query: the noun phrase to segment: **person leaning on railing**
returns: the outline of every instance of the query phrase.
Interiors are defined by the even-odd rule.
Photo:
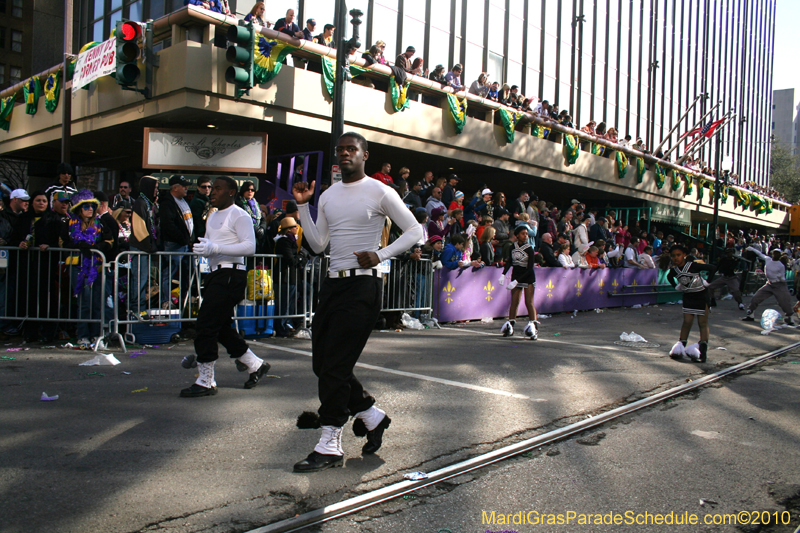
[[[57,314],[57,298],[52,298],[54,282],[57,276],[59,259],[58,253],[48,252],[48,248],[58,248],[61,231],[61,223],[58,217],[50,210],[48,198],[44,191],[37,191],[31,196],[31,209],[22,214],[18,222],[18,229],[15,236],[19,239],[18,247],[22,250],[19,256],[19,266],[16,276],[21,305],[16,311],[20,317],[28,317],[24,324],[23,337],[25,342],[33,342],[39,340],[44,343],[50,343],[55,337],[57,322],[39,322],[35,318],[55,318]]]

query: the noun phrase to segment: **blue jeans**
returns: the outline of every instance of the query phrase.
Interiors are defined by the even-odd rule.
[[[188,256],[178,255],[169,255],[168,258],[162,258],[161,271],[161,282],[159,294],[160,300],[162,304],[170,300],[172,287],[172,280],[176,278],[176,274],[180,269],[181,274],[178,278],[180,281],[180,288],[183,292],[188,281],[187,277],[188,271]],[[188,252],[189,246],[167,242],[163,244],[166,252]],[[183,266],[186,261],[186,267]]]
[[[99,337],[101,332],[100,322],[99,322],[101,311],[103,305],[103,291],[101,288],[101,279],[99,273],[98,277],[91,286],[85,286],[78,294],[78,317],[81,321],[77,325],[77,329],[76,334],[78,339]],[[77,281],[79,267],[73,266],[71,269],[71,276],[73,291]]]

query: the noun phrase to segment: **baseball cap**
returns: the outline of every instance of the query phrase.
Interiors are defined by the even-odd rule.
[[[68,192],[64,191],[58,191],[53,194],[52,199],[55,200],[63,202],[67,202],[71,201],[71,196]]]
[[[481,196],[487,195],[492,195],[493,193],[490,189],[486,188],[482,190]]]
[[[181,185],[187,187],[188,187],[189,183],[183,175],[172,175],[169,180],[169,183],[170,187],[174,185]]]
[[[315,19],[311,18],[310,17],[307,21],[308,24],[316,25],[316,23]]]
[[[454,179],[458,181],[462,181],[461,180],[456,174],[450,174],[448,178],[448,180]]]
[[[416,52],[416,50],[414,46],[408,46],[406,50],[406,52]]]
[[[29,201],[30,197],[25,189],[16,189],[11,192],[10,198],[13,199],[20,199],[24,201]]]
[[[580,202],[580,201],[576,199],[572,199],[570,203],[573,204],[579,204]]]

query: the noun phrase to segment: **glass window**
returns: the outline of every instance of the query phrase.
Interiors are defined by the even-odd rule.
[[[335,3],[328,0],[305,0],[304,5],[304,11],[301,25],[298,21],[298,25],[305,29],[305,21],[310,18],[314,18],[317,23],[315,34],[322,32],[325,24],[334,24],[335,20]],[[362,36],[366,34],[364,24],[360,29]],[[348,26],[351,18],[348,12],[347,18]],[[353,9],[349,4],[353,2],[348,2],[348,10]],[[361,21],[365,21],[364,16]]]
[[[505,21],[505,9],[494,5],[490,5],[489,12],[489,25],[488,40],[489,50],[496,53],[502,54],[504,50],[504,46],[506,38]],[[521,42],[521,38],[516,40],[509,32],[509,37],[516,42]]]
[[[94,0],[94,19],[101,18],[104,14],[105,0]]]
[[[483,70],[482,66],[483,62],[483,48],[467,41],[466,52],[466,58],[464,66],[464,71],[462,75],[462,83],[466,83],[466,80],[474,80]]]
[[[484,0],[467,0],[468,9],[467,14],[467,33],[466,35],[467,41],[483,46],[484,23],[485,15],[485,4]]]
[[[122,7],[122,0],[111,0],[111,11],[118,9]]]
[[[0,0],[0,13],[6,13],[6,0]]]
[[[530,25],[528,27],[527,56],[525,60],[528,67],[536,69],[537,73],[540,69],[541,49],[541,30],[537,27]],[[538,87],[538,81],[537,83],[537,89]]]
[[[299,10],[299,0],[272,0],[266,4],[267,6],[265,14],[266,19],[274,23],[276,21],[281,18],[285,17],[286,12],[290,9],[294,9],[296,15]],[[295,22],[300,26],[296,17],[295,16]],[[247,9],[246,3],[244,9]]]
[[[503,74],[503,57],[490,51],[488,57],[487,73],[490,80],[504,80],[506,79]],[[472,78],[477,78],[477,76],[472,76]],[[513,81],[509,81],[509,83],[514,83]]]
[[[23,0],[12,0],[12,13],[11,13],[13,17],[22,18],[23,14],[22,10]]]
[[[618,37],[619,28],[618,13],[618,5],[615,0],[614,1],[609,2],[609,20],[608,25],[609,29],[608,46],[608,64],[612,67],[617,67],[617,59]]]
[[[463,2],[466,0],[456,0],[455,3],[454,21],[455,27],[455,37],[463,38],[462,32],[462,28]],[[440,2],[444,5],[446,5],[446,2]]]
[[[425,20],[426,8],[426,0],[403,0],[404,15],[412,17],[421,20]],[[439,0],[439,2],[448,4],[450,2],[443,2]],[[436,4],[436,1],[432,2]]]
[[[98,42],[102,42],[104,40],[103,35],[103,21],[102,19],[94,23],[92,41]]]
[[[0,64],[0,85],[3,85],[5,82],[5,65]]]
[[[546,33],[555,37],[558,35],[558,15],[557,11],[558,7],[558,3],[551,0],[545,4],[544,28],[543,28]]]
[[[0,49],[1,49],[5,48],[6,32],[6,28],[4,27],[0,27]]]
[[[522,37],[523,35],[524,23],[524,19],[512,15],[509,19],[509,30],[508,57],[510,61],[523,62],[523,49],[522,45],[523,41]]]
[[[538,92],[540,73],[538,69],[528,68],[527,71],[526,85],[523,87],[523,91],[528,97],[537,98],[539,97]],[[534,105],[538,102],[534,101]]]
[[[528,20],[529,24],[542,29],[542,4],[543,0],[528,0]]]
[[[110,14],[109,18],[110,24],[109,28],[109,32],[116,27],[117,22],[122,21],[122,11],[121,9],[117,11]],[[104,40],[108,38],[108,36],[105,36],[100,40]]]
[[[431,26],[448,32],[450,31],[451,13],[449,1],[433,0],[431,3],[431,18],[430,22]]]
[[[138,0],[130,4],[129,9],[129,19],[136,21],[143,21],[142,14],[142,0]]]
[[[522,18],[524,15],[524,8],[525,0],[510,0],[509,4],[510,12],[511,16]]]
[[[422,57],[423,53],[424,38],[426,26],[425,23],[420,21],[406,16],[404,17],[403,30],[403,37],[401,46],[398,50],[398,53],[404,52],[407,46],[414,46],[417,50],[416,54]]]
[[[22,32],[14,30],[11,30],[11,50],[14,52],[22,52]]]
[[[149,18],[156,19],[161,17],[165,14],[164,3],[165,0],[150,0]]]
[[[395,10],[398,10],[398,0],[375,0],[375,4]]]
[[[442,64],[448,70],[452,67],[451,60],[449,56],[449,33],[433,28],[430,33],[430,50],[428,50],[428,60],[430,64],[426,66],[432,71],[437,64]]]
[[[556,77],[556,64],[557,58],[556,54],[557,48],[556,49],[557,40],[546,33],[543,53],[544,57],[544,74],[547,76]]]
[[[538,96],[544,100],[548,100],[551,104],[554,103],[556,81],[554,77],[549,76],[545,75],[543,79],[543,94]]]
[[[507,79],[511,85],[512,84],[521,85],[522,79],[522,71],[523,67],[521,63],[509,61],[507,67]],[[520,88],[520,92],[527,95],[527,92],[524,92],[524,88]],[[538,84],[538,77],[537,82]]]
[[[11,66],[9,73],[10,74],[9,81],[10,85],[14,85],[21,82],[21,68],[17,66]]]
[[[396,41],[398,14],[396,11],[375,3],[374,8],[374,24],[372,32],[373,41],[382,40],[387,44],[383,54],[388,61],[393,62],[397,55],[397,45]]]

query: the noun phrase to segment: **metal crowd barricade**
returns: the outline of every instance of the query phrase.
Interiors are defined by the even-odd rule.
[[[386,312],[399,311],[422,313],[428,313],[432,312],[434,272],[433,265],[429,259],[414,260],[408,259],[394,258],[382,264],[385,274],[385,282],[382,311]]]
[[[108,266],[102,253],[91,249],[91,257],[98,270],[88,289],[77,296],[74,290],[78,281],[84,282],[80,273],[83,261],[88,258],[78,250],[49,247],[43,250],[36,246],[26,249],[15,247],[0,247],[0,322],[7,327],[12,327],[20,321],[24,337],[39,340],[57,340],[59,326],[84,324],[96,331],[97,335],[92,335],[92,347],[95,351],[99,348],[107,330],[107,304],[106,270]]]

